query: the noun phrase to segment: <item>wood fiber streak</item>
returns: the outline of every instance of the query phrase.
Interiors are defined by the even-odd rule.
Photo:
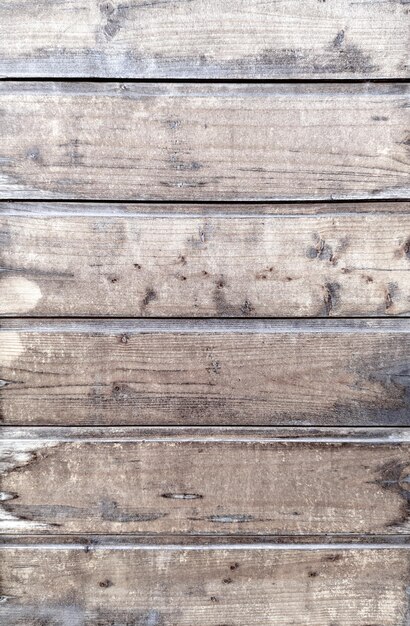
[[[258,425],[409,425],[409,322],[404,319],[373,321],[256,321],[155,321],[151,320],[87,321],[3,321],[0,336],[1,415],[4,424],[59,425]]]
[[[80,547],[16,548],[11,547],[2,548],[3,572],[2,593],[5,599],[0,608],[0,614],[9,626],[37,626],[40,622],[62,626],[110,626],[114,624],[129,624],[145,626],[234,626],[289,626],[328,626],[333,623],[348,626],[404,626],[408,617],[409,549],[335,549],[330,546],[324,549],[249,548],[244,547],[211,549],[157,548],[151,549],[85,549]]]
[[[197,546],[216,549],[223,547],[236,549],[239,544],[244,547],[250,546],[252,550],[257,547],[272,548],[276,546],[280,549],[295,549],[293,546],[317,548],[327,547],[337,549],[352,549],[368,547],[378,549],[390,547],[404,549],[410,545],[410,534],[344,534],[340,535],[331,533],[325,536],[326,544],[323,535],[299,535],[211,534],[176,534],[128,533],[104,535],[100,534],[51,534],[45,533],[35,534],[25,533],[19,534],[0,533],[0,548],[9,547],[33,547],[37,549],[43,546],[48,550],[51,544],[59,548],[63,546],[70,547],[74,545],[88,551],[103,547],[110,549],[122,547],[128,550],[132,547],[138,550],[142,545],[151,550],[156,546],[162,546],[168,549],[176,546],[191,549]]]
[[[22,0],[3,0],[0,4],[0,75],[13,77],[38,76],[60,77],[185,78],[332,78],[409,78],[409,9],[406,0],[391,0],[383,2],[376,0],[333,0],[329,2],[282,0],[171,0],[166,2],[131,0],[126,2],[83,0],[69,0],[62,2],[39,0],[32,4]]]
[[[410,196],[409,105],[409,88],[407,84],[305,85],[162,84],[26,83],[7,82],[0,85],[0,199],[188,200],[245,200],[406,199]]]
[[[285,205],[276,206],[271,215],[244,207],[241,213],[235,213],[234,207],[206,208],[198,213],[192,208],[168,206],[157,212],[139,212],[140,205],[131,205],[121,210],[100,205],[89,207],[83,204],[71,206],[27,204],[25,214],[12,204],[0,206],[0,315],[61,316],[125,316],[264,317],[392,315],[410,314],[410,205],[403,202],[396,205],[394,212],[384,212],[384,204],[373,204],[374,212],[355,212],[355,205],[338,204],[339,212],[324,209],[318,204],[318,214],[296,214]]]
[[[63,437],[43,438],[40,431],[37,440],[7,438],[7,428],[0,450],[1,489],[0,526],[1,532],[66,534],[97,533],[136,533],[210,535],[285,535],[290,536],[340,534],[409,534],[410,443],[395,435],[359,442],[335,431],[331,439],[323,439],[312,431],[310,439],[275,439],[275,431],[267,430],[253,437],[249,432],[240,439],[225,439],[211,428],[206,438],[198,428],[196,437],[189,439],[183,429],[175,431],[172,439],[161,439],[153,432],[141,440],[129,439],[107,427],[104,439],[89,432],[87,440],[75,429],[64,429]]]

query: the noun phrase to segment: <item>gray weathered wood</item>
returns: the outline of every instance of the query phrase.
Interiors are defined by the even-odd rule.
[[[162,84],[26,83],[7,82],[0,85],[0,133],[2,137],[0,152],[0,197],[12,199],[41,199],[45,198],[131,200],[274,200],[392,198],[408,198],[410,194],[409,109],[409,88],[407,84],[305,85]]]
[[[285,424],[314,425],[408,425],[410,416],[409,395],[409,374],[410,320],[399,318],[394,320],[364,321],[319,320],[286,322],[254,320],[222,321],[99,320],[57,321],[3,320],[0,336],[1,417],[6,424],[59,425],[146,424],[155,425],[254,425]]]
[[[410,313],[410,204],[404,203],[366,205],[370,212],[356,211],[357,204],[338,204],[327,212],[323,206],[301,205],[297,214],[294,206],[274,204],[270,215],[266,206],[258,213],[258,205],[241,206],[240,212],[232,206],[187,207],[170,205],[141,210],[141,205],[117,206],[79,204],[75,205],[0,205],[0,229],[2,246],[0,256],[0,314],[40,316],[168,316],[223,317],[404,315]]]
[[[311,535],[363,533],[405,534],[409,532],[410,433],[399,431],[379,434],[378,429],[356,436],[333,430],[332,434],[306,430],[302,438],[296,429],[265,430],[221,433],[219,429],[197,429],[189,434],[180,428],[168,433],[166,437],[157,434],[158,429],[128,429],[128,433],[113,428],[95,429],[66,428],[51,435],[36,428],[36,440],[5,428],[0,446],[1,497],[0,514],[0,531],[12,533],[127,533],[198,534]]]
[[[0,199],[41,201],[0,203],[0,315],[38,318],[0,320],[0,456],[0,622],[12,626],[303,626],[409,626],[410,320],[351,321],[179,320],[101,320],[106,317],[317,317],[404,316],[410,313],[410,223],[408,202],[388,202],[410,198],[409,86],[405,84],[203,84],[40,82],[0,83]],[[131,0],[126,4],[87,0],[5,0],[0,3],[0,77],[144,78],[410,79],[408,1],[278,0]],[[161,201],[165,204],[84,204],[81,200]],[[252,201],[316,201],[309,204],[248,204]],[[52,320],[47,317],[83,316],[85,320]]]
[[[67,0],[63,2],[41,0],[31,3],[14,0],[1,0],[0,9],[0,76],[114,77],[251,78],[409,78],[409,4],[403,0],[391,0],[384,2],[377,0],[334,0],[330,2],[282,0],[203,0],[154,2],[138,0],[123,2],[97,2],[93,0]]]
[[[37,626],[40,622],[63,626],[110,626],[115,623],[145,626],[210,626],[224,625],[247,626],[328,626],[332,624],[347,626],[405,626],[408,622],[408,596],[410,553],[407,547],[293,546],[177,547],[99,546],[91,549],[80,546],[8,546],[1,548],[3,601],[0,607],[0,617],[7,626]]]

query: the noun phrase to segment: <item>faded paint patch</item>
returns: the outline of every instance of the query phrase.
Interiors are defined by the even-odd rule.
[[[41,290],[37,283],[22,277],[15,277],[9,276],[2,279],[0,283],[0,314],[20,314],[29,312],[33,310],[42,296]]]
[[[58,442],[38,440],[25,441],[12,440],[4,440],[0,442],[0,473],[4,475],[18,469],[26,466],[36,461],[38,452],[45,450],[58,445]],[[7,492],[1,492],[0,503],[0,527],[2,532],[6,532],[40,530],[50,528],[47,524],[34,522],[14,515],[7,510],[6,505],[2,505],[1,502],[5,503],[9,500],[19,496],[16,494],[10,494]]]
[[[43,523],[39,523],[23,519],[21,519],[7,511],[0,505],[0,528],[2,533],[15,532],[28,532],[34,530],[45,530],[50,528],[50,526]]]
[[[19,333],[15,331],[5,330],[0,333],[0,366],[9,366],[23,353],[25,349]]]
[[[4,614],[5,618],[10,619],[7,623],[16,625],[19,624],[32,624],[48,626],[84,626],[85,622],[84,612],[81,607],[75,604],[70,604],[58,606],[52,605],[48,605],[45,603],[42,605],[24,605],[26,606],[13,605],[9,610],[5,609]]]

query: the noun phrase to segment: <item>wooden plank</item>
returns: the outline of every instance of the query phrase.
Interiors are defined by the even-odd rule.
[[[182,429],[175,429],[166,437],[156,436],[156,429],[141,433],[137,427],[124,433],[115,429],[80,429],[64,428],[61,436],[57,430],[52,439],[36,428],[37,440],[5,429],[0,446],[1,495],[0,530],[9,533],[119,533],[263,535],[326,535],[331,533],[408,534],[410,529],[409,506],[410,434],[400,431],[381,436],[375,428],[365,436],[341,435],[336,428],[331,436],[313,430],[303,437],[291,429],[277,437],[274,429],[261,430],[257,433],[246,431],[226,437],[217,429],[197,430],[189,435]]]
[[[71,0],[62,3],[49,0],[38,0],[35,5],[17,0],[2,0],[0,7],[0,74],[4,76],[92,77],[165,78],[384,78],[409,77],[408,41],[409,35],[409,9],[405,0],[382,2],[375,0],[333,0],[329,3],[306,0],[302,3],[291,0],[203,0],[155,2],[132,0],[124,3]]]
[[[395,320],[364,321],[314,320],[309,321],[217,320],[200,321],[108,320],[49,321],[12,320],[4,321],[0,332],[1,412],[4,423],[19,425],[110,425],[274,425],[409,425],[409,364],[410,320],[399,318]]]
[[[56,623],[62,626],[109,626],[113,624],[136,624],[148,626],[211,626],[234,624],[238,626],[274,625],[327,626],[334,623],[349,626],[366,626],[371,625],[396,626],[408,624],[408,593],[410,556],[408,548],[323,546],[319,547],[264,546],[208,547],[195,546],[191,548],[171,546],[145,548],[133,546],[102,547],[86,550],[81,546],[33,546],[22,547],[10,545],[1,549],[3,575],[2,592],[4,599],[0,609],[0,615],[8,626],[36,626],[39,622]]]
[[[327,213],[318,205],[316,214],[305,212],[302,204],[299,215],[287,205],[274,205],[271,215],[257,209],[258,205],[242,206],[240,212],[231,207],[211,205],[200,211],[185,205],[154,207],[140,211],[141,205],[107,207],[103,205],[46,205],[28,204],[25,211],[14,210],[14,204],[0,204],[0,230],[2,243],[0,290],[0,315],[61,316],[105,316],[260,317],[400,315],[410,314],[410,203],[393,203],[396,211],[384,212],[384,203],[371,204],[374,212],[355,212],[355,205],[340,204]]]
[[[340,84],[336,85],[294,84],[219,84],[19,83],[7,82],[0,85],[0,130],[2,137],[0,160],[0,197],[4,199],[26,199],[189,200],[312,200],[377,198],[406,199],[410,196],[409,123],[409,86],[405,84]]]

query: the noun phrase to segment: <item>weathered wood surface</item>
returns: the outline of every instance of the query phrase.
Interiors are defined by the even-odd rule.
[[[218,429],[196,429],[188,434],[181,428],[157,437],[157,430],[85,429],[65,428],[53,433],[36,429],[35,438],[6,428],[1,432],[0,457],[1,484],[0,531],[11,533],[148,533],[294,535],[314,535],[362,533],[399,534],[409,532],[410,435],[402,431],[380,434],[376,428],[366,434],[307,431],[302,437],[296,429],[246,431],[222,432]]]
[[[100,547],[114,548],[122,546],[128,549],[132,546],[140,547],[144,546],[151,549],[155,546],[177,546],[181,547],[206,546],[218,548],[224,546],[228,547],[247,546],[253,547],[266,545],[284,547],[299,546],[303,548],[307,546],[316,547],[330,546],[350,548],[354,548],[358,546],[379,548],[381,546],[403,548],[410,545],[410,534],[344,534],[312,535],[222,534],[182,534],[174,533],[170,534],[134,533],[110,534],[53,534],[46,533],[36,534],[18,534],[0,533],[0,549],[8,546],[23,547],[44,546],[47,550],[51,546],[59,547],[77,545],[87,551]]]
[[[405,84],[282,85],[278,84],[218,85],[157,84],[31,83],[6,82],[0,85],[0,131],[2,138],[0,153],[0,197],[4,199],[42,199],[47,198],[129,200],[240,200],[406,198],[410,195],[409,107],[409,86]]]
[[[145,626],[216,626],[224,625],[247,626],[287,626],[291,624],[302,626],[327,626],[335,624],[346,626],[399,626],[408,624],[408,594],[410,555],[408,548],[374,547],[292,547],[279,546],[193,547],[99,547],[91,550],[76,546],[44,546],[11,547],[1,548],[3,577],[2,588],[3,602],[0,608],[0,616],[8,626],[37,626],[40,622],[68,626],[110,626],[115,623]]]
[[[366,321],[316,320],[307,321],[219,320],[197,321],[111,320],[45,321],[3,320],[0,335],[1,416],[5,424],[64,425],[134,424],[139,425],[267,425],[271,424],[328,425],[409,425],[409,387],[410,321],[403,318],[393,320]]]
[[[356,204],[338,204],[328,211],[318,204],[316,216],[310,206],[273,205],[271,215],[267,206],[258,213],[258,205],[241,206],[240,210],[226,205],[202,207],[173,206],[113,205],[29,205],[0,204],[1,249],[0,254],[0,314],[40,316],[167,316],[224,317],[405,315],[410,313],[410,204],[405,202],[367,205],[369,212],[361,212]]]
[[[333,0],[329,3],[306,0],[299,2],[292,0],[205,0],[153,2],[134,0],[125,3],[88,0],[70,0],[63,2],[39,0],[32,4],[15,0],[3,0],[0,4],[0,76],[94,77],[151,78],[158,77],[207,78],[409,78],[409,4],[403,0],[380,1],[376,0]]]

